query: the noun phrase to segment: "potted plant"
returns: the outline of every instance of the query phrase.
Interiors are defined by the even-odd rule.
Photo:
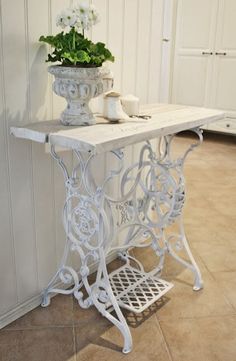
[[[57,26],[61,27],[63,31],[55,35],[46,36],[41,36],[39,41],[47,43],[53,48],[46,61],[58,64],[51,66],[47,70],[56,77],[53,85],[53,89],[56,94],[63,97],[67,100],[67,106],[59,118],[64,125],[90,125],[95,123],[95,119],[88,105],[91,98],[95,97],[112,88],[113,82],[110,70],[102,65],[106,61],[114,61],[114,58],[110,51],[106,48],[104,43],[99,42],[95,43],[85,37],[85,31],[90,29],[90,27],[98,22],[99,18],[97,11],[93,5],[78,4],[61,12],[57,17]]]

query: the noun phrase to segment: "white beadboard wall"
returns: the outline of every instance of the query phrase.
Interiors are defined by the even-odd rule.
[[[60,171],[50,158],[43,145],[15,139],[9,135],[9,126],[44,120],[57,117],[65,105],[63,100],[52,94],[51,87],[52,80],[47,73],[47,66],[44,61],[47,53],[45,46],[39,44],[38,39],[41,34],[47,34],[58,31],[55,26],[55,18],[58,12],[70,4],[70,0],[0,0],[0,206],[0,328],[17,318],[39,304],[41,292],[55,271],[64,247],[64,234],[61,223],[61,210],[64,199],[64,187]],[[104,41],[115,55],[116,61],[111,67],[115,76],[115,89],[125,94],[132,93],[140,97],[141,103],[150,103],[159,101],[163,14],[164,0],[93,0],[101,15],[101,21],[92,31],[90,35],[94,41]],[[73,161],[70,152],[64,152],[63,156],[70,165]],[[135,146],[129,153],[130,159],[139,146]],[[102,162],[105,170],[106,163],[103,158]]]

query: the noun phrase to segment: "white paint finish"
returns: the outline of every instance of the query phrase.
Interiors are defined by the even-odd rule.
[[[217,23],[218,23],[218,29],[216,40],[216,50],[222,50],[235,51],[236,47],[236,37],[235,39],[236,25],[235,19],[236,17],[236,7],[235,0],[219,0],[219,7]]]
[[[0,74],[4,76],[6,87],[2,87],[1,99],[5,99],[6,119],[1,112],[1,133],[0,137],[1,161],[1,188],[0,198],[4,206],[0,222],[4,223],[1,229],[0,244],[2,250],[1,254],[0,267],[8,277],[1,278],[0,282],[8,282],[9,288],[4,288],[4,296],[1,295],[0,310],[0,321],[9,322],[32,308],[31,297],[45,286],[55,264],[59,261],[64,243],[64,231],[61,224],[61,212],[59,208],[64,202],[64,188],[60,172],[54,162],[52,168],[49,155],[44,154],[43,146],[35,144],[31,146],[30,142],[7,137],[9,125],[20,125],[35,121],[56,118],[65,106],[64,100],[52,95],[51,86],[52,79],[45,70],[48,65],[44,63],[45,45],[40,46],[37,40],[39,35],[60,31],[55,25],[55,17],[61,9],[70,5],[68,0],[47,0],[42,3],[38,0],[20,0],[16,2],[2,0],[2,7],[0,14],[3,22],[2,26],[3,34],[0,44],[0,53],[4,55],[4,68],[0,59]],[[124,28],[120,28],[121,34],[112,34],[111,41],[124,40],[124,46],[119,45],[119,60],[118,75],[123,92],[135,93],[137,51],[142,54],[142,47],[147,50],[145,38],[145,44],[138,42],[138,30],[146,27],[146,17],[138,16],[138,1],[132,0],[125,0],[125,7]],[[108,37],[109,16],[115,13],[111,8],[122,9],[114,1],[102,0],[93,0],[101,15],[101,22],[94,29],[92,36],[94,41],[103,41],[107,43]],[[102,176],[105,166],[105,161],[96,164],[98,174]],[[70,152],[64,152],[63,157],[72,165],[72,159]],[[152,53],[157,55],[156,50],[150,48],[156,46],[155,40],[148,48]],[[144,82],[142,92],[148,93],[148,83]],[[162,22],[160,13],[156,22],[159,27]],[[122,13],[117,13],[116,23],[122,17]],[[156,7],[159,0],[153,0]],[[128,154],[128,158],[132,158],[132,154]],[[111,43],[111,47],[117,47]],[[150,74],[148,68],[146,74]],[[8,177],[8,168],[10,172]]]
[[[110,49],[112,53],[115,57],[115,63],[109,63],[109,68],[113,71],[114,75],[114,89],[117,91],[122,93],[123,84],[124,62],[124,36],[125,32],[123,26],[124,28],[124,18],[125,0],[119,0],[115,2],[112,0],[106,0],[107,9],[106,16],[106,36],[103,36],[106,40],[108,48]],[[99,166],[106,175],[109,170],[109,164],[115,160],[113,156],[110,160],[108,154],[100,155],[100,162],[95,165],[95,167],[99,168]],[[119,176],[109,183],[109,188],[112,195],[117,194],[118,190],[118,186],[120,177]],[[102,175],[99,178],[100,184],[102,181]],[[98,34],[102,36],[104,34]]]
[[[230,57],[220,56],[216,59],[215,80],[215,87],[213,90],[213,97],[214,95],[213,103],[217,108],[226,110],[228,115],[229,114],[236,116],[236,106],[235,102],[236,86],[236,52],[234,56]]]
[[[153,111],[149,110],[149,114],[152,114],[152,120],[147,120],[133,119],[133,120],[119,124],[110,125],[110,126],[100,124],[92,126],[84,131],[81,129],[75,129],[58,132],[60,133],[50,135],[50,142],[53,144],[66,147],[90,151],[97,154],[120,148],[149,139],[152,139],[163,135],[175,133],[184,130],[196,127],[224,117],[224,113],[220,111],[207,109],[190,107],[188,108],[183,106],[183,109],[174,110],[170,109],[175,106],[168,105],[169,109],[162,112],[161,108]]]
[[[164,1],[152,1],[151,20],[150,19],[151,24],[150,35],[150,44],[149,65],[148,84],[147,103],[152,103],[159,99],[159,91],[161,79],[161,61],[162,59],[160,55],[162,51],[162,46],[163,42],[162,41],[163,21],[159,21],[158,24],[156,19],[164,19]]]
[[[31,144],[27,142],[17,142],[11,137],[9,142],[10,183],[12,214],[12,219],[14,238],[14,243],[17,278],[17,290],[19,303],[23,301],[28,297],[33,296],[37,291],[37,269],[35,259],[35,240],[34,217],[34,209],[32,193],[32,177]],[[6,119],[8,125],[16,123],[25,123],[29,121],[28,103],[29,99],[29,89],[27,79],[27,69],[28,65],[26,40],[27,28],[25,21],[25,2],[19,1],[15,4],[13,12],[10,1],[2,0],[3,49],[4,63]],[[29,261],[25,261],[26,249]]]
[[[215,27],[217,7],[218,5],[216,0],[179,0],[178,3],[179,8],[178,10],[179,14],[178,21],[179,38],[178,41],[178,48],[189,50],[190,49],[211,49],[214,42],[215,34]]]
[[[108,0],[92,0],[93,3],[99,11],[101,21],[96,25],[96,27],[92,29],[91,36],[93,42],[103,42],[107,44],[108,36],[108,13],[109,5]]]
[[[17,292],[16,287],[11,286],[16,285],[16,277],[14,257],[14,248],[12,230],[9,185],[9,174],[7,160],[8,156],[7,151],[7,144],[6,137],[7,133],[6,128],[6,121],[4,109],[4,88],[2,56],[1,49],[0,50],[0,176],[0,187],[1,191],[0,196],[0,242],[1,246],[0,259],[0,289],[5,291],[1,292],[0,313],[1,314],[8,310],[8,308],[14,306],[17,302]],[[2,39],[1,26],[0,27],[0,39]]]
[[[152,0],[139,0],[138,2],[139,6],[138,11],[138,23],[137,46],[137,52],[136,75],[136,83],[135,92],[139,97],[143,104],[147,103],[148,99],[148,86],[149,76],[150,54],[150,47],[151,43],[150,30],[152,26],[151,22],[153,21],[151,16],[152,12]],[[156,18],[155,21],[159,21]]]
[[[55,121],[48,122],[48,127],[45,139],[49,139],[49,143],[54,145],[72,149],[78,149],[85,152],[92,152],[92,154],[99,154],[118,149],[149,139],[153,139],[163,135],[173,134],[185,130],[190,129],[215,121],[224,117],[224,113],[218,110],[169,104],[153,104],[155,105],[146,106],[145,110],[153,117],[149,120],[145,120],[140,118],[133,118],[128,121],[108,125],[106,120],[102,118],[97,119],[98,123],[89,127],[70,127],[54,132]],[[37,132],[40,132],[41,126],[39,122],[34,125],[35,131],[35,141],[37,141]],[[26,140],[29,127],[31,138],[32,132],[32,125],[24,126]],[[17,128],[11,129],[13,135],[17,136]]]
[[[53,184],[54,200],[55,204],[54,209],[55,224],[56,230],[55,229],[56,237],[56,263],[58,268],[58,264],[59,265],[63,252],[65,241],[65,234],[64,229],[62,223],[62,210],[65,198],[64,181],[62,176],[61,171],[56,163],[54,161],[54,186]],[[70,152],[62,152],[61,155],[65,161],[68,165],[69,169],[71,169],[72,163],[72,156]]]
[[[122,88],[121,84],[123,64],[123,40],[124,34],[123,30],[124,8],[124,0],[117,0],[114,2],[113,0],[109,0],[109,10],[108,15],[109,19],[108,26],[108,37],[107,42],[110,50],[115,57],[115,62],[109,65],[114,74],[114,89],[120,93]]]
[[[99,11],[100,15],[100,21],[97,25],[92,31],[91,37],[94,42],[103,42],[108,45],[108,37],[109,15],[109,8],[110,8],[108,0],[93,0],[93,3]],[[99,158],[99,162],[94,162],[93,166],[94,168],[94,173],[98,175],[97,179],[98,183],[101,183],[104,176],[106,165],[106,158],[104,154]],[[93,111],[103,112],[103,106],[100,105],[103,104],[103,95],[99,96],[93,100],[94,107],[91,108],[95,110]],[[110,63],[107,63],[107,67],[111,68]]]
[[[59,117],[62,124],[67,125],[79,126],[84,125],[90,125],[95,124],[95,119],[89,105],[90,100],[98,95],[101,95],[109,91],[111,91],[113,82],[113,75],[108,67],[105,66],[88,68],[79,68],[64,66],[53,65],[48,68],[49,73],[54,76],[53,91],[58,95],[66,99],[67,103],[67,107],[62,112]],[[71,85],[73,85],[73,90],[71,90]]]
[[[172,72],[171,71],[173,63],[173,58],[172,54],[174,42],[174,34],[173,30],[175,27],[175,23],[176,15],[175,17],[176,7],[176,3],[172,0],[164,0],[163,19],[163,29],[162,37],[165,41],[163,39],[162,46],[162,58],[161,63],[160,86],[159,92],[160,98],[160,102],[169,102],[170,98],[170,89]]]
[[[66,9],[69,5],[69,1],[67,0],[50,0],[51,4],[51,17],[52,29],[52,33],[55,34],[61,31],[61,29],[56,26],[56,18],[62,9]],[[59,118],[60,114],[66,106],[66,102],[64,98],[58,96],[53,93],[53,117],[54,119]],[[51,74],[51,81],[53,81],[52,76]]]
[[[158,100],[160,100],[161,76],[161,72],[162,56],[159,55],[162,53],[162,45],[163,47],[162,37],[164,21],[164,0],[158,1],[152,0],[151,5],[150,33],[149,64],[148,80],[147,91],[147,103],[154,103]],[[157,18],[159,20],[157,23]]]
[[[54,161],[53,166],[53,172],[54,184],[53,188],[54,196],[54,209],[56,242],[56,254],[57,264],[59,263],[63,248],[64,248],[65,236],[61,221],[61,212],[60,210],[64,201],[64,185],[61,179],[61,175],[57,165]],[[55,34],[61,30],[55,25],[55,21],[56,17],[61,10],[67,8],[69,4],[68,0],[51,0],[51,6],[52,28],[52,32]],[[53,108],[52,113],[53,119],[57,119],[62,111],[66,106],[66,101],[62,98],[56,95],[53,95]],[[73,160],[72,156],[69,152],[64,152],[63,156],[65,160],[71,168]]]
[[[37,262],[38,274],[39,290],[41,290],[49,280],[56,267],[55,252],[55,240],[54,217],[54,201],[52,189],[53,185],[52,180],[52,161],[49,154],[45,154],[43,145],[35,144],[33,147],[34,171],[35,216],[36,222],[35,226],[36,230],[37,252]]]
[[[38,287],[37,266],[36,262],[35,235],[34,206],[32,196],[32,171],[31,144],[27,142],[18,142],[14,139],[10,139],[9,143],[10,151],[10,171],[11,183],[12,218],[14,234],[14,244],[17,280],[17,289],[19,302],[23,301],[31,295],[34,295],[37,291]],[[26,263],[26,252],[29,260]],[[23,165],[22,163],[22,159],[24,159]]]
[[[236,83],[236,76],[235,72],[236,62],[236,43],[234,35],[236,28],[235,18],[236,10],[236,2],[229,0],[219,0],[219,8],[217,20],[216,37],[215,50],[219,53],[224,53],[227,55],[215,55],[214,59],[213,68],[212,97],[211,102],[214,106],[225,110],[230,117],[234,117],[236,123],[236,105],[235,101]]]
[[[25,5],[23,0],[18,1],[15,5],[14,11],[12,11],[12,6],[10,2],[6,0],[2,0],[1,8],[3,40],[2,45],[4,60],[5,93],[7,111],[9,112],[8,117],[8,122],[12,123],[14,122],[27,122],[28,118],[28,114],[23,112],[27,106],[27,95],[26,62],[25,23]]]
[[[124,26],[123,30],[125,35],[123,39],[123,55],[124,53],[123,62],[122,85],[122,90],[123,94],[135,94],[136,74],[137,45],[138,21],[137,22],[138,17],[138,11],[137,0],[125,0],[124,13]]]
[[[218,6],[216,1],[210,0],[197,2],[193,0],[179,0],[178,3],[176,34],[175,56],[173,82],[172,98],[172,102],[177,103],[201,106],[210,106],[210,91],[212,76],[212,55],[203,55],[202,52],[214,52],[216,17]],[[204,3],[204,7],[200,6]]]
[[[236,43],[234,35],[236,28],[235,22],[236,6],[236,2],[231,0],[209,0],[205,1],[183,0],[179,0],[178,5],[176,34],[175,57],[173,75],[172,102],[193,105],[197,105],[221,109],[225,111],[227,116],[236,122],[236,105],[235,101],[236,83],[235,69],[236,63]],[[209,125],[208,129],[219,130],[220,126]],[[228,127],[227,132],[234,134],[234,127]],[[221,131],[226,132],[223,126]]]
[[[208,75],[208,70],[210,66],[209,57],[193,56],[188,55],[179,57],[178,62],[176,66],[176,71],[174,75],[174,81],[173,102],[178,103],[191,105],[202,106],[206,105],[208,96],[206,80]],[[188,86],[185,85],[188,84]]]
[[[11,221],[10,215],[11,217],[9,202],[9,191],[7,181],[8,181],[8,177],[4,152],[2,152],[0,158],[0,170],[1,178],[0,182],[1,190],[0,201],[1,205],[0,214],[0,227],[1,231],[0,242],[2,246],[0,254],[0,286],[2,291],[1,292],[0,313],[3,313],[13,306],[17,303],[16,275],[15,270],[14,255],[14,251],[12,233],[10,219]],[[3,117],[0,117],[1,122]]]
[[[48,64],[44,61],[47,57],[47,51],[46,46],[39,42],[39,37],[46,32],[50,33],[49,24],[48,4],[47,1],[40,3],[36,0],[30,0],[28,3],[28,33],[29,61],[29,75],[30,92],[29,96],[30,100],[30,111],[31,121],[36,119],[40,121],[51,117],[51,106],[50,101],[51,89],[51,85],[48,80],[49,76],[47,70]],[[39,17],[41,21],[38,21]]]
[[[55,257],[55,243],[54,218],[53,207],[54,201],[52,189],[52,161],[49,155],[44,152],[43,146],[32,144],[33,175],[34,198],[35,204],[35,221],[36,243],[37,253],[36,257],[38,272],[38,285],[40,291],[49,280],[56,266]],[[30,121],[36,120],[41,121],[51,117],[51,106],[50,101],[51,85],[48,80],[47,67],[45,60],[47,54],[45,46],[38,42],[39,37],[47,30],[49,33],[49,25],[48,2],[40,3],[36,0],[33,0],[28,3],[28,27],[29,35],[28,39],[29,45],[29,64],[30,104]],[[40,16],[41,21],[37,22]],[[33,90],[38,88],[38,91]]]
[[[45,122],[40,122],[40,125],[38,122],[34,123],[31,124],[31,128],[27,130],[27,139],[31,140],[35,140],[35,136],[37,136],[37,140],[39,143],[43,143],[47,142],[48,128],[48,121],[43,121]],[[22,127],[14,126],[10,128],[10,133],[18,137],[19,138],[26,139],[26,135],[24,126]],[[64,129],[64,127],[60,122],[59,120],[55,120],[53,124],[54,124],[54,129],[59,130],[57,131]]]
[[[227,134],[229,134],[236,135],[236,123],[235,118],[225,118],[225,119],[217,121],[213,123],[208,125],[208,129],[212,131],[221,132]]]

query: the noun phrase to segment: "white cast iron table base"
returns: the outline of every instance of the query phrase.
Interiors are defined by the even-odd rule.
[[[91,153],[89,156],[78,150],[73,150],[77,161],[70,175],[63,160],[51,145],[51,155],[58,163],[64,175],[66,191],[66,199],[63,211],[63,221],[67,238],[64,253],[58,270],[44,292],[42,306],[48,306],[50,302],[50,296],[54,293],[73,294],[82,308],[88,308],[93,304],[100,313],[118,327],[124,338],[123,353],[129,353],[132,348],[132,337],[126,321],[121,311],[120,307],[136,312],[141,312],[169,290],[173,285],[159,278],[164,265],[166,252],[192,271],[194,278],[193,290],[197,291],[204,287],[200,271],[191,252],[185,234],[183,225],[182,212],[185,200],[185,185],[183,171],[184,162],[189,152],[202,142],[202,132],[197,128],[192,130],[199,138],[199,142],[190,146],[183,156],[177,159],[172,159],[171,152],[171,147],[174,135],[162,137],[158,154],[152,147],[150,142],[146,141],[141,149],[138,161],[124,170],[124,154],[121,148],[110,153],[118,161],[119,166],[114,169],[110,169],[102,185],[97,186],[92,174],[92,164],[96,156]],[[134,259],[130,256],[129,251],[132,247],[151,247],[157,256],[157,266],[150,273],[146,273],[139,261]],[[113,272],[109,275],[107,271],[106,260],[107,255],[115,249],[126,264],[118,270]],[[120,196],[114,198],[108,194],[109,183],[116,177],[120,177]],[[67,263],[69,252],[76,252],[80,259],[80,267],[77,271],[71,267]],[[90,284],[88,278],[90,272],[89,267],[92,261],[98,263],[95,283]],[[55,287],[59,281],[67,285],[74,285],[68,289]],[[185,250],[189,260],[188,262],[178,254],[180,250]],[[117,244],[117,237],[119,233],[125,234],[122,244]],[[173,233],[167,230],[175,223],[177,231]],[[84,295],[83,285],[88,296]]]

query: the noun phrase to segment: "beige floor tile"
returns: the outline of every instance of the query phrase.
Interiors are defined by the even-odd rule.
[[[215,244],[213,245],[209,243],[205,242],[197,242],[192,244],[195,249],[210,272],[236,271],[236,245],[230,245],[226,240],[225,244]]]
[[[208,195],[209,205],[209,206],[213,208],[218,212],[219,212],[222,218],[224,218],[226,223],[230,222],[231,221],[235,221],[236,217],[236,206],[235,208],[236,200],[236,176],[235,179],[231,184],[224,185],[220,189],[214,186],[215,190],[214,194]],[[235,172],[236,174],[236,169]]]
[[[92,306],[88,309],[85,309],[81,308],[76,299],[74,301],[74,323],[75,327],[77,325],[93,322],[97,322],[102,316],[94,306]]]
[[[204,284],[204,288],[197,292],[192,290],[192,275],[189,270],[185,270],[176,277],[169,277],[166,279],[170,281],[175,285],[168,293],[166,296],[170,299],[164,306],[157,311],[157,315],[158,319],[169,318],[177,319],[178,318],[194,318],[220,315],[222,316],[236,313],[232,306],[222,293],[222,292],[213,278],[201,264],[201,268]]]
[[[159,259],[155,253],[151,248],[152,247],[148,247],[146,248],[137,248],[133,249],[131,255],[138,259],[137,260],[141,261],[145,271],[148,272],[158,266],[159,260]]]
[[[73,325],[73,301],[72,296],[61,295],[57,295],[51,299],[51,304],[47,307],[44,308],[40,306],[33,310],[28,313],[24,316],[15,321],[5,328],[8,329],[23,329],[39,327],[69,325]]]
[[[77,350],[83,349],[85,347],[89,344],[92,343],[101,336],[101,335],[112,327],[112,325],[106,318],[98,314],[100,316],[98,317],[92,322],[82,322],[75,327],[75,331]]]
[[[222,219],[222,216],[218,210],[211,206],[210,202],[205,201],[205,202],[200,203],[199,201],[192,200],[190,198],[184,210],[184,224],[190,226],[201,228],[206,231],[209,227],[214,229],[216,228],[216,224],[220,223],[224,228],[225,226],[226,220]]]
[[[218,284],[220,288],[222,293],[223,293],[233,306],[236,313],[236,271],[231,271],[233,272],[221,272],[213,273],[213,276]]]
[[[122,354],[121,350],[123,343],[122,337],[119,331],[113,326],[103,331],[102,329],[94,335],[94,330],[88,330],[89,335],[87,336],[90,341],[86,345],[83,341],[81,345],[80,331],[77,327],[77,361],[84,361],[101,360],[105,361],[116,360],[124,360],[129,361],[133,360],[142,361],[170,361],[166,346],[159,328],[155,315],[153,315],[137,327],[131,329],[133,340],[133,351],[126,355]]]
[[[236,316],[226,316],[228,317],[217,318],[217,317],[197,319],[180,320],[180,319],[165,321],[161,321],[160,324],[174,361],[236,361]]]
[[[187,268],[180,263],[171,256],[168,253],[165,258],[164,268],[163,271],[162,275],[166,277],[174,276],[177,277],[182,274],[185,270]],[[207,271],[203,263],[198,255],[193,248],[192,246],[191,248],[192,254],[202,274],[203,277]],[[188,274],[188,281],[191,286],[192,287],[194,283],[194,274],[191,270],[187,270],[185,274]],[[189,263],[190,263],[189,259],[185,251],[175,252],[184,260]]]
[[[229,221],[226,225],[225,221],[221,219],[210,219],[205,222],[203,226],[200,221],[194,223],[190,221],[187,224],[185,221],[185,232],[190,244],[194,247],[196,243],[205,243],[211,245],[213,250],[215,244],[221,244],[230,246],[231,240],[236,245],[236,231],[235,227],[232,227]]]
[[[0,333],[0,361],[75,361],[74,339],[73,328],[68,328],[59,327],[55,328],[41,329],[34,330],[2,331]]]
[[[233,248],[234,250],[236,246],[236,233],[235,226],[234,228],[230,228],[226,230],[227,238],[227,240],[229,244],[229,246]]]

